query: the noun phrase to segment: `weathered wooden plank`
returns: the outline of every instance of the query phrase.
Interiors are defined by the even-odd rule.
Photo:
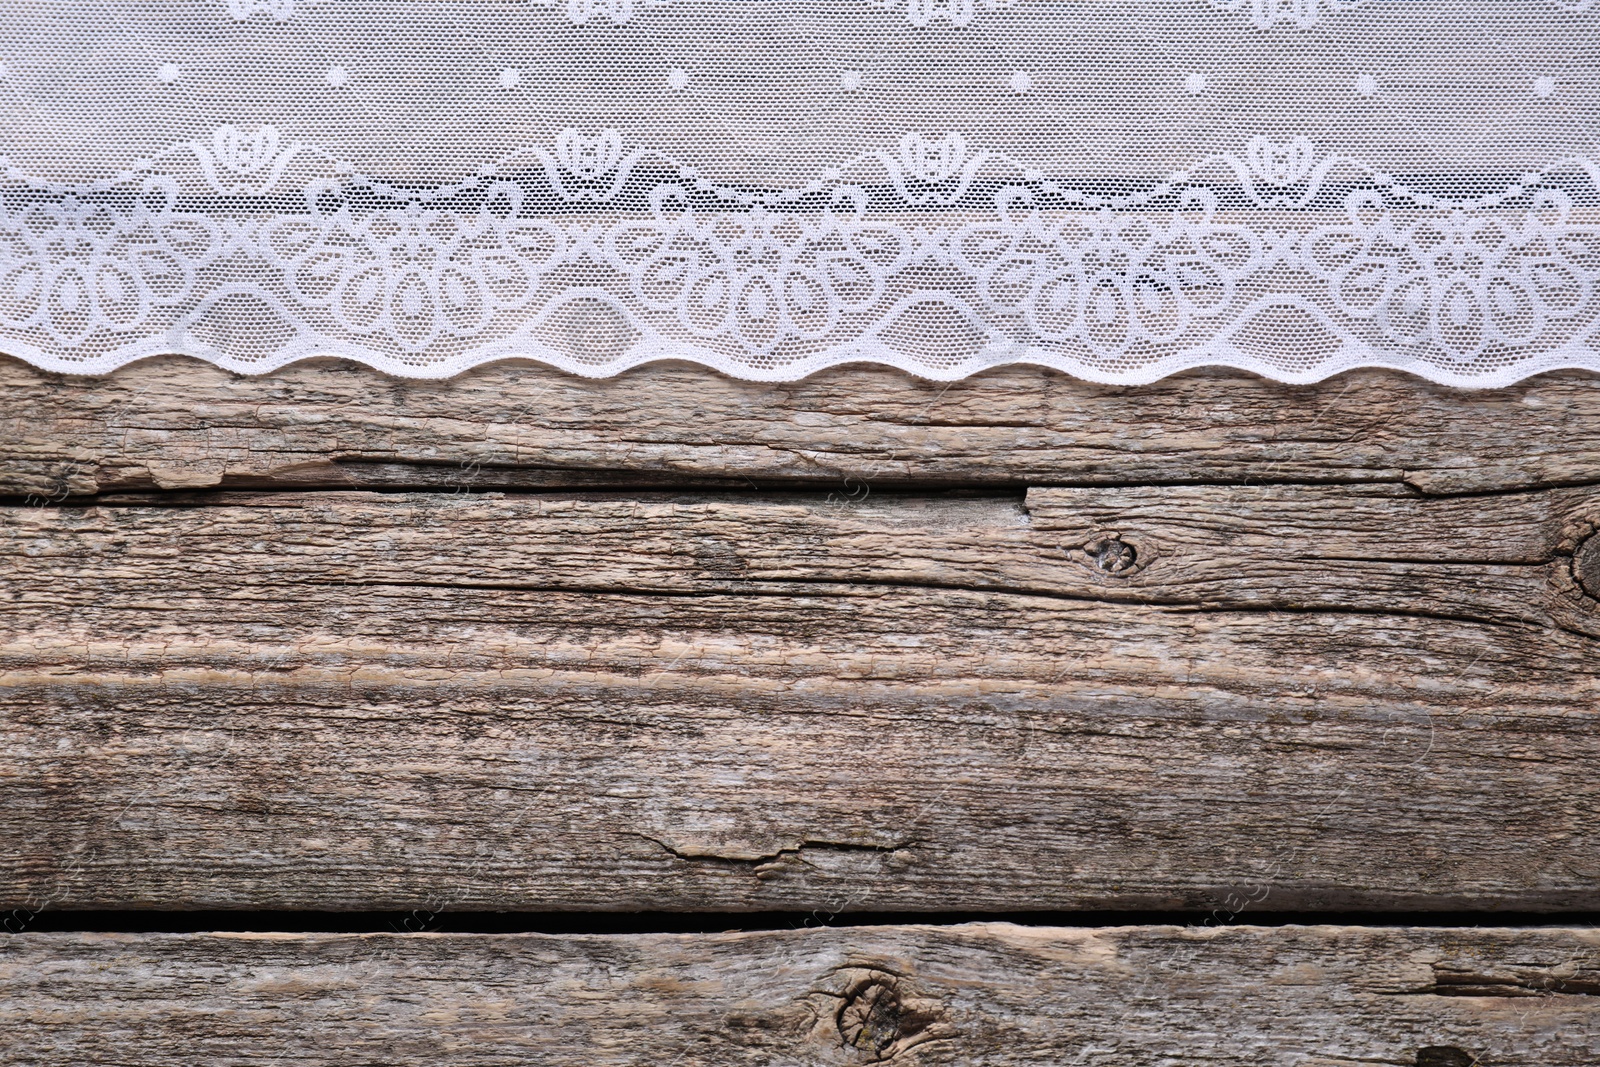
[[[308,362],[252,379],[189,360],[156,358],[96,380],[49,374],[0,356],[0,492],[53,496],[132,488],[222,486],[489,488],[658,483],[716,486],[799,480],[854,497],[895,484],[1049,485],[1246,481],[1404,481],[1431,493],[1593,483],[1600,466],[1600,390],[1585,372],[1552,373],[1499,391],[1468,392],[1437,387],[1396,372],[1358,371],[1315,386],[1287,386],[1236,373],[1196,371],[1139,388],[1096,386],[1038,368],[1006,367],[956,383],[928,383],[882,367],[839,368],[798,383],[771,385],[728,380],[700,368],[656,364],[604,382],[584,380],[532,365],[498,364],[443,382],[393,380],[354,365]]]
[[[74,587],[86,603],[117,587],[131,594],[209,583],[215,595],[227,595],[234,582],[366,585],[414,584],[662,592],[742,592],[806,582],[956,588],[1143,603],[1430,614],[1600,632],[1600,602],[1584,592],[1573,559],[1600,524],[1600,489],[1549,490],[1482,496],[1427,498],[1399,486],[1275,485],[1036,489],[1014,496],[878,496],[855,502],[822,495],[602,495],[210,494],[170,502],[147,496],[110,497],[92,510],[21,507],[0,511],[20,611],[46,587],[52,604]]]
[[[218,496],[202,507],[9,508],[3,516],[0,765],[8,812],[0,827],[8,906],[566,909],[893,910],[1187,907],[1571,909],[1600,905],[1600,831],[1588,804],[1600,748],[1600,661],[1570,552],[1590,528],[1595,494],[1577,490],[1425,500],[1388,488],[1293,487],[1040,490],[1018,500],[874,498],[853,508],[801,500],[281,494]],[[1139,549],[1131,571],[1103,570],[1109,535]]]
[[[558,936],[526,935],[41,934],[8,938],[0,955],[0,1022],[7,1035],[4,1063],[46,1065],[202,1063],[220,1065],[439,1063],[462,1065],[752,1064],[1171,1065],[1342,1067],[1360,1063],[1429,1067],[1590,1067],[1600,1060],[1600,936],[1591,930],[1134,927],[1103,929],[1028,928],[996,923],[948,927],[861,927],[696,935]]]

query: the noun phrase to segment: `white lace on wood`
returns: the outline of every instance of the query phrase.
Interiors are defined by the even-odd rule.
[[[76,5],[60,17],[101,66],[76,69],[36,4],[0,0],[11,46],[0,80],[9,103],[0,197],[0,349],[50,369],[99,373],[143,356],[179,352],[250,372],[313,356],[349,357],[397,375],[440,377],[495,359],[530,358],[596,377],[662,358],[689,359],[747,379],[792,380],[829,365],[867,359],[946,379],[1007,362],[1041,363],[1096,381],[1142,383],[1186,367],[1222,363],[1297,382],[1364,365],[1398,366],[1441,382],[1495,386],[1561,365],[1600,369],[1600,33],[1590,0],[1548,0],[1505,6],[1428,0],[1199,0],[1063,5],[1034,0],[531,0],[515,19],[488,18],[481,7],[326,0],[204,0]]]

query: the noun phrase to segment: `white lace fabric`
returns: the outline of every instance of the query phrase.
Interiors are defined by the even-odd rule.
[[[0,350],[51,370],[97,374],[142,357],[178,352],[251,373],[312,356],[343,356],[404,377],[446,377],[487,361],[524,357],[595,377],[658,359],[688,359],[741,378],[791,381],[833,364],[868,360],[947,380],[1003,363],[1041,363],[1096,382],[1144,383],[1192,365],[1231,365],[1284,381],[1313,381],[1355,366],[1394,366],[1443,383],[1494,387],[1552,368],[1600,366],[1600,0],[110,0],[0,0]]]

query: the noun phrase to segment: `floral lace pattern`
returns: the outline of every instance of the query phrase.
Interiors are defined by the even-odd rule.
[[[709,180],[681,162],[624,142],[619,132],[566,130],[551,144],[523,149],[461,183],[418,192],[352,173],[317,148],[285,139],[276,128],[227,125],[113,181],[71,187],[13,180],[0,190],[0,328],[11,347],[44,367],[99,371],[157,351],[180,351],[251,371],[314,354],[346,355],[398,374],[438,376],[492,359],[527,356],[590,375],[607,375],[652,358],[689,358],[746,378],[790,378],[833,363],[870,358],[941,378],[1012,360],[1049,364],[1095,380],[1141,382],[1195,363],[1228,363],[1311,380],[1361,362],[1402,366],[1444,382],[1504,381],[1556,364],[1599,365],[1600,165],[1572,157],[1490,192],[1459,198],[1417,189],[1303,139],[1256,139],[1141,188],[1110,194],[1044,174],[955,135],[906,134],[898,144],[826,167],[805,187],[761,193]],[[231,222],[194,208],[207,195],[231,198]]]
[[[942,21],[957,27],[963,27],[972,23],[980,10],[991,11],[1014,5],[1018,0],[866,0],[871,6],[903,10],[908,22],[916,27],[924,27]]]
[[[534,6],[557,9],[571,22],[579,25],[593,21],[607,21],[613,23],[623,23],[629,21],[634,15],[636,8],[656,6],[671,2],[671,0],[529,0]]]
[[[1316,25],[1325,14],[1339,13],[1363,6],[1374,0],[1207,0],[1215,9],[1246,14],[1253,26],[1264,30],[1284,25],[1306,30]],[[979,11],[1013,6],[1019,0],[862,0],[873,7],[902,10],[910,24],[923,28],[940,21],[959,27],[971,24]],[[534,6],[559,9],[572,24],[583,24],[595,19],[623,24],[633,17],[636,6],[660,6],[673,0],[527,0]],[[223,0],[234,19],[243,20],[259,14],[281,22],[294,14],[295,0]],[[1597,0],[1545,0],[1552,5],[1574,12],[1588,11]]]
[[[1269,29],[1279,26],[1290,26],[1300,29],[1311,29],[1326,15],[1349,11],[1374,2],[1374,0],[1208,0],[1214,8],[1247,15],[1252,25],[1260,29]],[[1590,9],[1597,0],[1546,0],[1549,4],[1573,12],[1582,12]]]
[[[1370,0],[1209,0],[1212,6],[1220,10],[1247,14],[1252,24],[1259,29],[1269,29],[1279,25],[1289,25],[1306,30],[1315,25],[1324,14],[1348,10],[1361,6]]]
[[[874,361],[951,379],[1006,362],[1041,363],[1095,381],[1141,383],[1196,364],[1229,364],[1283,380],[1310,381],[1358,365],[1395,366],[1442,382],[1492,386],[1560,365],[1600,368],[1600,155],[1600,0],[897,0],[516,0],[508,4],[374,0],[0,0],[0,212],[0,352],[55,370],[96,374],[155,353],[184,353],[245,372],[321,355],[358,360],[400,376],[447,376],[493,359],[532,359],[598,377],[654,359],[690,360],[746,379],[791,380],[841,362]]]
[[[871,6],[903,11],[909,24],[921,27],[942,21],[955,26],[966,26],[972,22],[979,10],[992,10],[1013,5],[1018,0],[862,0]],[[660,6],[673,0],[527,0],[533,6],[556,9],[575,25],[592,21],[627,22],[634,16],[636,7]],[[257,14],[282,22],[294,14],[296,0],[224,0],[227,11],[235,20],[243,20]]]

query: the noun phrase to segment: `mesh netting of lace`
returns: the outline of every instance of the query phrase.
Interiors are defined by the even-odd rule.
[[[1014,361],[1047,365],[1093,381],[1141,383],[1190,366],[1225,364],[1286,381],[1312,381],[1354,366],[1389,365],[1449,384],[1497,386],[1555,367],[1600,365],[1600,0],[81,0],[0,0],[0,349],[51,370],[100,373],[143,356],[179,352],[252,373],[311,356],[349,357],[398,376],[445,377],[490,360],[527,357],[587,376],[608,376],[651,359],[689,359],[745,379],[792,380],[837,363],[872,360],[943,380]]]

